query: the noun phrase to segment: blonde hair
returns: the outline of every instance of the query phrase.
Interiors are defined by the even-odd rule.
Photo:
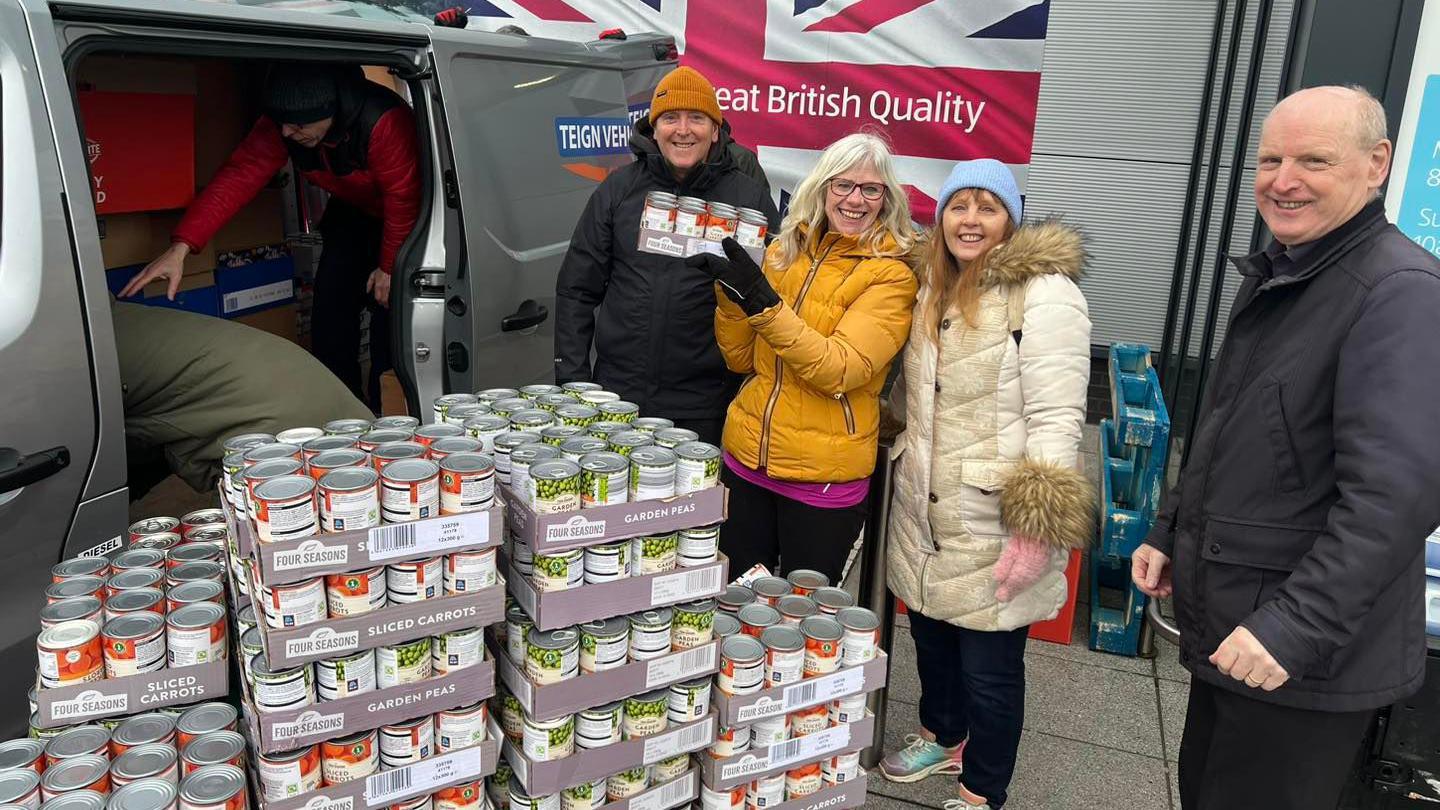
[[[1018,225],[1013,219],[1008,219],[1005,231],[1000,242],[963,266],[957,261],[948,248],[943,228],[944,211],[957,196],[967,202],[989,204],[1005,210],[1000,200],[991,191],[975,188],[966,188],[956,192],[949,200],[942,201],[937,213],[935,227],[930,230],[924,252],[925,259],[922,274],[924,305],[924,331],[931,341],[938,344],[940,325],[947,312],[957,309],[968,325],[974,328],[981,290],[981,281],[989,254],[1010,239]]]
[[[795,192],[777,238],[778,249],[770,253],[770,264],[774,269],[782,270],[790,266],[806,248],[816,245],[828,226],[825,204],[829,180],[857,166],[868,165],[882,178],[885,191],[876,220],[859,239],[874,255],[904,256],[909,254],[919,238],[912,227],[908,199],[896,176],[888,143],[875,135],[862,132],[843,137],[825,149],[814,168],[799,185]],[[888,235],[898,246],[892,251],[881,253],[880,245]]]

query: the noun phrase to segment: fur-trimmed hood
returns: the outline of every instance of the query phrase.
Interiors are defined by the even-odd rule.
[[[1079,231],[1055,219],[1049,219],[1030,224],[1022,224],[1008,241],[993,249],[985,261],[985,274],[982,287],[1023,283],[1034,277],[1057,274],[1078,281],[1082,274],[1087,258],[1082,236]]]

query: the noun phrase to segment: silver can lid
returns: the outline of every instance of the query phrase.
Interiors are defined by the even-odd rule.
[[[108,773],[109,763],[106,757],[98,754],[75,757],[64,760],[48,767],[41,780],[42,790],[47,793],[62,793],[89,787]],[[9,774],[0,774],[1,779]],[[21,771],[9,773],[25,773]]]
[[[530,477],[536,480],[559,481],[579,477],[581,470],[580,466],[574,462],[564,458],[556,458],[539,462],[530,467]],[[558,451],[557,448],[549,448]]]
[[[322,437],[325,433],[321,428],[313,427],[293,427],[276,434],[276,439],[278,443],[295,445],[298,447],[313,439]]]
[[[557,447],[540,443],[531,443],[515,448],[511,454],[512,463],[519,463],[523,465],[533,465],[545,460],[561,457],[561,450]]]
[[[40,810],[102,810],[106,807],[107,797],[97,792],[88,790],[76,790],[54,796],[40,805]]]
[[[580,633],[573,626],[546,631],[538,631],[532,630],[527,637],[527,644],[543,650],[566,650],[578,645]]]
[[[109,810],[166,810],[175,806],[178,793],[176,786],[165,778],[145,778],[127,784],[114,792],[110,797],[107,806]]]
[[[371,425],[372,429],[381,430],[389,430],[393,429],[411,431],[419,427],[420,422],[418,418],[406,415],[392,415],[378,418]]]
[[[662,467],[673,465],[676,461],[675,451],[656,445],[651,445],[637,448],[630,455],[631,463],[639,466]]]
[[[654,439],[652,434],[632,429],[627,429],[611,434],[609,440],[611,446],[639,449],[654,444]]]
[[[0,772],[0,803],[16,803],[26,798],[40,784],[40,775],[29,768]]]
[[[617,616],[588,622],[579,626],[581,634],[587,636],[606,638],[614,638],[628,633],[630,626],[627,616]]]
[[[655,433],[661,430],[673,428],[674,424],[673,420],[661,417],[638,417],[631,424],[634,429],[650,433]]]
[[[724,592],[719,596],[717,600],[722,608],[733,612],[748,604],[755,603],[757,594],[749,587],[732,584],[727,586]]]
[[[498,448],[504,448],[511,451],[523,445],[541,441],[541,437],[537,431],[514,431],[496,436],[493,444]]]
[[[813,615],[803,619],[799,626],[802,634],[808,638],[812,638],[823,641],[838,641],[843,637],[844,631],[839,622],[829,616],[819,615]]]
[[[110,563],[108,558],[101,556],[94,557],[81,557],[64,560],[51,568],[52,575],[61,578],[69,578],[81,576],[100,576],[109,569]]]
[[[575,400],[569,394],[562,392],[552,392],[539,395],[535,399],[535,403],[543,408],[551,410],[567,405],[574,404]]]
[[[596,419],[599,415],[599,409],[583,403],[573,402],[556,407],[555,414],[562,419],[587,421]]]
[[[673,449],[677,457],[689,460],[712,460],[721,458],[721,450],[714,445],[705,442],[693,441],[678,445]]]
[[[475,394],[465,393],[452,393],[448,394],[443,394],[435,398],[434,405],[443,409],[456,405],[467,404],[473,404],[479,402],[478,398]]]
[[[47,598],[57,600],[66,599],[81,596],[92,595],[105,586],[105,580],[95,576],[84,576],[65,580],[50,585],[44,590]]]
[[[169,592],[169,599],[178,604],[186,604],[196,602],[212,602],[223,595],[223,585],[213,580],[195,580],[181,583],[171,588]],[[115,600],[112,596],[111,603],[113,604]]]
[[[160,775],[176,765],[177,753],[173,746],[162,743],[151,743],[132,747],[116,758],[111,768],[113,774],[128,782]]]
[[[656,443],[660,445],[673,448],[685,443],[699,440],[699,434],[695,431],[683,428],[667,428],[655,432]]]
[[[201,561],[219,561],[224,553],[223,549],[216,543],[192,541],[171,549],[167,553],[167,562],[173,566],[184,562]]]
[[[716,637],[722,639],[735,635],[741,632],[741,625],[739,620],[733,615],[723,612],[717,612],[713,621],[713,632]]]
[[[161,569],[146,567],[126,569],[111,576],[107,583],[109,589],[113,592],[121,592],[129,590],[154,587],[165,578],[165,574]]]
[[[39,614],[43,624],[54,624],[94,616],[101,608],[101,603],[98,597],[92,596],[81,596],[61,600],[42,607]]]
[[[176,720],[171,716],[157,712],[145,714],[133,716],[120,723],[112,734],[112,741],[119,745],[130,747],[168,740],[175,729]]]
[[[323,428],[327,434],[336,435],[348,435],[361,433],[370,428],[372,421],[364,419],[338,419],[326,423]]]
[[[42,740],[27,738],[17,738],[0,743],[0,771],[31,767],[33,762],[43,754],[46,744]]]
[[[511,604],[506,611],[506,621],[517,625],[528,626],[533,625],[533,621],[519,604]]]
[[[515,413],[532,408],[531,400],[522,397],[516,396],[495,401],[491,403],[492,410],[496,413],[508,417]]]
[[[776,603],[776,607],[783,616],[795,618],[803,618],[813,615],[818,612],[818,607],[815,602],[808,597],[796,594],[779,597]]]
[[[626,416],[639,413],[639,406],[635,403],[623,400],[614,400],[607,402],[603,402],[598,406],[598,410],[603,414],[611,416]]]
[[[353,447],[321,452],[310,460],[311,469],[322,469],[331,470],[356,467],[365,463],[368,455],[363,451]]]
[[[238,733],[227,730],[209,732],[190,741],[182,753],[182,758],[188,763],[198,766],[226,763],[233,761],[236,757],[244,754],[246,747],[245,739]]]
[[[671,624],[673,620],[673,610],[668,607],[658,607],[630,614],[628,618],[632,627],[645,628],[656,628]]]
[[[296,445],[279,443],[259,445],[252,448],[245,453],[245,460],[251,464],[263,461],[293,458],[301,453],[300,447]]]
[[[288,475],[294,475],[300,472],[302,468],[301,462],[292,458],[283,458],[259,462],[245,469],[241,476],[247,481],[261,481]]]
[[[606,450],[588,453],[583,456],[579,462],[582,470],[594,473],[607,473],[612,474],[627,470],[630,462],[621,454]]]
[[[476,402],[451,406],[446,412],[446,420],[452,424],[458,422],[463,424],[464,420],[476,416],[490,413],[490,407],[488,403],[480,403]]]
[[[180,784],[179,797],[182,803],[197,805],[215,805],[223,803],[246,788],[245,774],[239,769],[230,765],[211,765],[197,769],[184,778]]]
[[[707,613],[711,613],[715,611],[717,607],[716,600],[707,598],[688,603],[681,604],[674,606],[674,610],[691,614]]]
[[[41,648],[54,649],[74,646],[84,643],[99,634],[100,626],[98,622],[90,620],[73,620],[54,625],[41,631],[37,638],[37,643]]]
[[[829,608],[833,612],[843,608],[854,606],[854,598],[848,592],[841,588],[826,586],[815,590],[811,597],[820,607]]]
[[[606,441],[597,437],[586,435],[576,435],[564,440],[560,446],[563,453],[582,456],[605,451],[608,446]]]
[[[614,434],[624,432],[631,430],[629,423],[601,419],[603,420],[593,422],[586,427],[587,433],[603,438],[607,439]]]
[[[451,455],[465,453],[476,453],[483,450],[483,443],[477,439],[464,435],[457,435],[436,439],[431,446],[431,452],[446,455]]]
[[[246,450],[262,444],[274,443],[276,438],[274,435],[265,433],[246,433],[227,437],[222,444],[222,449],[228,453]]]
[[[793,593],[793,588],[789,581],[783,578],[772,576],[759,577],[751,583],[751,587],[756,595],[770,599],[776,599]]]
[[[187,544],[199,544],[206,543],[219,544],[228,541],[228,528],[223,525],[206,524],[195,528],[191,532]]]
[[[560,424],[551,424],[541,430],[542,441],[559,446],[567,440],[583,434],[584,430],[580,425]]]
[[[476,392],[476,396],[479,401],[485,401],[490,402],[519,397],[520,392],[516,389],[512,388],[491,388]]]
[[[180,522],[178,518],[167,516],[161,516],[143,519],[132,524],[127,531],[132,535],[141,535],[175,531],[179,528]]]
[[[240,643],[242,650],[248,649],[255,650],[263,650],[263,641],[258,626],[253,626],[243,632],[240,639]]]
[[[239,623],[255,627],[258,623],[255,607],[256,606],[252,603],[241,608],[236,614],[236,619]]]
[[[781,623],[781,615],[774,607],[761,603],[750,603],[740,608],[735,617],[743,624],[764,628]]]
[[[519,390],[520,395],[531,398],[535,398],[542,395],[559,393],[563,390],[558,386],[551,384],[532,384],[530,385],[522,386]]]
[[[168,581],[176,585],[189,581],[198,580],[218,580],[224,575],[225,569],[220,563],[209,561],[185,562],[169,570]]]
[[[46,745],[46,753],[49,758],[58,759],[67,759],[96,753],[106,748],[110,740],[110,730],[98,725],[85,725],[68,729],[52,737]]]
[[[378,448],[386,445],[407,442],[413,437],[415,431],[403,429],[388,429],[384,430],[372,430],[360,436],[358,442]]]
[[[355,467],[351,466],[333,469],[322,476],[319,481],[320,488],[328,491],[353,492],[375,487],[379,479],[379,474],[374,469],[367,467]]]
[[[477,416],[473,416],[465,420],[464,425],[467,431],[473,431],[481,433],[490,433],[509,430],[509,419],[493,414],[485,414]]]
[[[158,633],[165,625],[165,618],[159,614],[147,611],[136,613],[127,613],[108,620],[103,627],[103,635],[110,639],[131,640],[144,638]]]
[[[670,690],[668,686],[653,691],[633,696],[626,699],[627,702],[635,702],[655,704],[655,703],[668,702]]]
[[[762,632],[760,639],[764,646],[771,649],[788,650],[795,650],[802,649],[805,645],[805,636],[796,626],[782,624],[765,628]]]
[[[386,442],[385,444],[377,445],[371,453],[372,458],[390,461],[405,459],[424,458],[428,457],[428,449],[426,445],[412,440]]]
[[[843,627],[858,631],[869,631],[878,629],[880,625],[879,617],[871,610],[861,607],[847,607],[838,611],[835,617]]]
[[[255,489],[255,498],[262,500],[285,500],[302,497],[314,492],[316,481],[309,476],[301,475],[287,475],[268,480],[258,485]]]
[[[757,639],[748,635],[731,635],[722,643],[721,652],[723,658],[734,660],[747,661],[756,660],[764,657],[765,651],[764,645]]]
[[[416,428],[414,436],[434,440],[452,437],[459,437],[464,435],[464,429],[459,425],[447,423],[433,423]]]
[[[299,673],[308,668],[309,664],[299,664],[286,668],[272,668],[266,655],[262,652],[251,659],[250,667],[253,674],[258,677],[284,678]]]
[[[555,420],[555,415],[542,409],[529,408],[511,413],[510,420],[512,425],[531,429],[551,425]]]
[[[786,578],[794,587],[812,590],[830,586],[830,580],[828,576],[818,571],[807,569],[797,569],[789,572]]]
[[[413,458],[394,461],[384,467],[382,474],[382,478],[389,481],[408,483],[423,481],[438,475],[439,467],[436,463],[427,459]]]
[[[185,605],[170,613],[168,617],[168,623],[179,629],[197,629],[211,626],[224,619],[225,611],[221,606],[211,602],[200,602]]]
[[[354,448],[358,441],[352,436],[329,435],[311,439],[302,446],[303,451],[308,454],[317,455],[324,452]]]
[[[238,715],[235,707],[227,703],[213,701],[194,706],[181,715],[176,724],[176,730],[188,736],[199,736],[228,729],[237,722]]]
[[[440,463],[440,470],[457,473],[477,473],[494,470],[494,461],[490,456],[477,452],[459,452],[446,456]]]

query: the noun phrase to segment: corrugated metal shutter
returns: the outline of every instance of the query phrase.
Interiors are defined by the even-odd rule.
[[[1183,210],[1193,202],[1184,199],[1216,3],[1187,0],[1143,5],[1117,0],[1056,0],[1052,3],[1033,154],[1027,191],[1027,219],[1057,214],[1085,231],[1092,262],[1082,284],[1091,310],[1094,342],[1137,341],[1159,348]],[[1253,227],[1253,154],[1261,121],[1276,97],[1294,0],[1278,0],[1272,13],[1247,160],[1230,252],[1247,252]],[[1209,251],[1214,256],[1235,125],[1244,89],[1255,6],[1251,3],[1240,54],[1216,195],[1210,226]],[[1206,262],[1200,285],[1190,353],[1197,353],[1212,263]],[[1219,320],[1222,329],[1239,278],[1232,273],[1226,282]],[[1222,41],[1219,71],[1223,66],[1226,43]],[[1229,20],[1222,35],[1228,40]]]

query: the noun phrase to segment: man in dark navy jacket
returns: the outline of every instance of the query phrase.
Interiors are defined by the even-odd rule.
[[[1133,558],[1133,578],[1151,596],[1174,595],[1182,664],[1193,676],[1179,760],[1181,801],[1186,810],[1333,807],[1375,710],[1415,693],[1424,679],[1424,540],[1440,520],[1440,262],[1386,221],[1380,193],[1392,157],[1382,106],[1361,88],[1321,87],[1300,91],[1275,106],[1262,131],[1255,188],[1257,208],[1275,239],[1265,250],[1236,261],[1243,278],[1187,463],[1152,532]]]

